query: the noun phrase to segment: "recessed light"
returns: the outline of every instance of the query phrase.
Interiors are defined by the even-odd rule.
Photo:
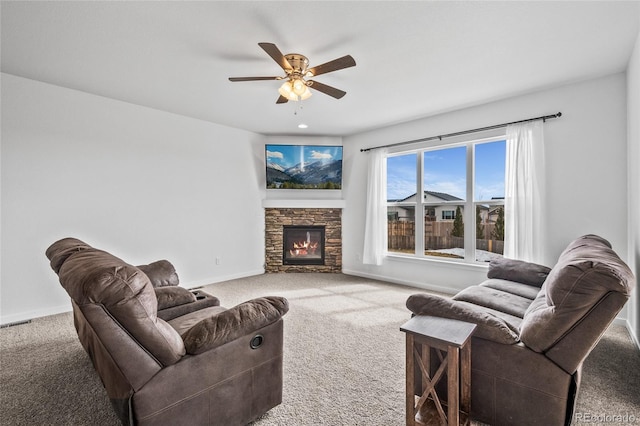
[[[309,128],[308,127],[308,125],[307,125],[303,123],[302,123],[298,125],[298,128],[303,129]]]

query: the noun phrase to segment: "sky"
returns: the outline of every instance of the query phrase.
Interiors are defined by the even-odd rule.
[[[424,152],[424,189],[430,191],[441,192],[456,196],[461,199],[466,199],[466,146],[461,146],[428,151]],[[475,201],[488,200],[494,197],[504,197],[505,155],[505,141],[476,144],[475,175]],[[416,153],[387,158],[387,199],[403,199],[416,193]]]
[[[266,145],[265,153],[267,162],[275,163],[285,168],[294,166],[302,162],[329,161],[336,161],[342,159],[342,146],[324,146],[302,145]]]

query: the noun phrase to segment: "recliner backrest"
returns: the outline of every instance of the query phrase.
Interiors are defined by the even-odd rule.
[[[520,338],[523,343],[536,352],[547,353],[557,358],[559,363],[568,371],[576,368],[595,344],[627,300],[635,284],[633,274],[629,268],[617,255],[606,240],[594,235],[587,235],[574,241],[565,249],[544,283],[538,296],[525,313],[520,330]],[[566,344],[570,341],[580,345],[571,347]],[[573,354],[560,353],[573,350]],[[566,338],[564,344],[560,343]]]

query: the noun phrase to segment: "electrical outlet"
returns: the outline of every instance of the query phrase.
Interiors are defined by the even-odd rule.
[[[216,257],[215,261],[216,263],[216,265],[220,265],[221,263],[221,259],[220,257]]]

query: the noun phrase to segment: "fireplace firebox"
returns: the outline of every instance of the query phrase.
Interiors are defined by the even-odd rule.
[[[293,226],[285,225],[283,228],[283,265],[325,265],[325,226]]]

